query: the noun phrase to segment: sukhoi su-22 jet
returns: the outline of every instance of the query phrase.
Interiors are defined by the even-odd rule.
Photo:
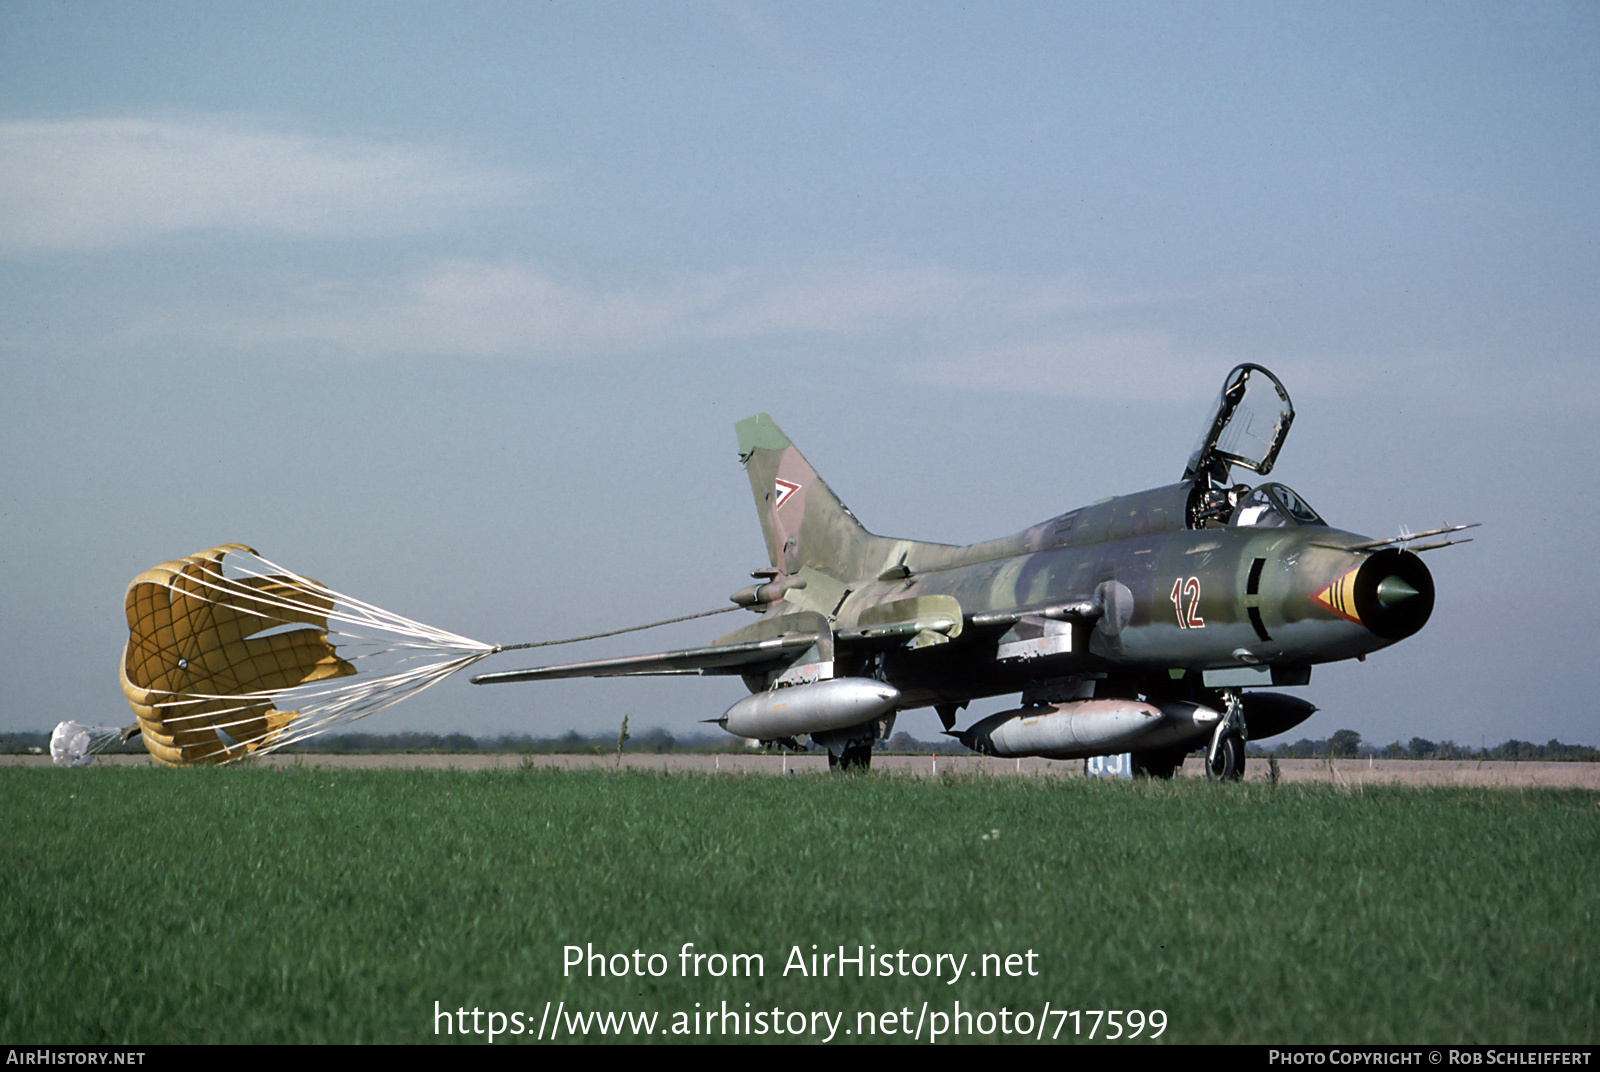
[[[1132,753],[1136,772],[1170,777],[1185,755],[1203,747],[1208,772],[1221,780],[1242,776],[1246,741],[1284,733],[1316,710],[1307,700],[1259,688],[1306,685],[1314,664],[1362,657],[1420,631],[1434,608],[1434,581],[1417,553],[1463,540],[1417,543],[1470,525],[1375,540],[1333,527],[1282,483],[1232,483],[1235,468],[1264,478],[1271,471],[1294,417],[1282,382],[1260,365],[1241,364],[1227,375],[1216,408],[1178,482],[1075,509],[1008,536],[967,547],[889,538],[868,533],[766,413],[737,422],[738,451],[751,485],[770,560],[731,601],[760,614],[759,619],[701,648],[479,675],[475,683],[659,674],[738,675],[750,691],[716,721],[731,734],[827,751],[834,768],[867,767],[874,741],[888,738],[897,711],[932,706],[948,732],[974,699],[1020,693],[1020,705],[953,734],[981,754],[1065,758]]]

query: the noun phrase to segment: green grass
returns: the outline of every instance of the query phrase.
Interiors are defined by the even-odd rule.
[[[8,820],[0,872],[0,1042],[434,1042],[434,1007],[520,1011],[535,1025],[547,999],[569,1010],[678,1012],[710,1007],[846,1012],[936,1010],[1142,1009],[1166,1012],[1165,1042],[1590,1042],[1600,1036],[1599,808],[1591,792],[1277,786],[913,777],[743,777],[564,771],[442,772],[304,769],[10,769],[0,772],[0,814]],[[782,976],[791,947],[916,953],[1003,954],[1034,952],[1038,976],[936,979]],[[563,946],[591,943],[596,951],[664,953],[671,970],[661,978],[563,976]],[[764,954],[761,978],[681,978],[677,951],[688,941],[700,952]]]

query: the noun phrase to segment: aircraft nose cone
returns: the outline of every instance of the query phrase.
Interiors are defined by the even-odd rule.
[[[1377,586],[1376,593],[1378,600],[1386,607],[1393,607],[1409,599],[1420,595],[1419,591],[1399,576],[1392,575],[1380,581]]]
[[[1434,586],[1428,569],[1414,553],[1391,548],[1371,554],[1358,566],[1342,574],[1313,595],[1313,600],[1337,616],[1364,626],[1378,636],[1390,641],[1402,639],[1420,630],[1431,614],[1434,601]]]

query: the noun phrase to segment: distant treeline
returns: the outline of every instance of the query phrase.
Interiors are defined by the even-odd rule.
[[[281,751],[289,752],[340,753],[379,752],[431,752],[454,753],[477,752],[524,754],[614,754],[617,749],[617,733],[585,735],[570,731],[558,737],[544,738],[523,735],[477,738],[464,734],[441,735],[414,733],[385,735],[373,734],[330,734]],[[677,736],[663,729],[656,728],[635,733],[630,731],[621,749],[626,754],[713,753],[741,753],[753,750],[744,740],[723,733]],[[927,743],[902,732],[894,735],[886,746],[889,752],[970,754],[969,750],[952,739]]]
[[[35,732],[0,733],[0,754],[48,754],[51,732]],[[103,754],[148,754],[140,737],[136,736],[128,742],[115,741],[97,751]]]
[[[1360,758],[1436,760],[1563,761],[1600,762],[1600,748],[1586,745],[1569,745],[1553,739],[1542,745],[1514,739],[1495,746],[1475,749],[1448,740],[1437,742],[1419,737],[1382,746],[1364,741],[1355,730],[1338,730],[1328,738],[1261,745],[1252,741],[1247,750],[1251,756],[1289,758]],[[584,734],[571,731],[555,738],[518,735],[478,738],[465,734],[400,733],[396,734],[354,733],[327,734],[281,750],[286,753],[350,754],[378,753],[616,754],[617,733]],[[661,728],[629,733],[621,749],[628,754],[699,753],[741,753],[751,750],[745,742],[724,733],[677,736]],[[906,754],[972,754],[954,739],[923,741],[901,731],[887,742],[886,752]],[[46,732],[0,733],[0,754],[48,754],[50,734]],[[142,754],[145,750],[137,736],[132,741],[115,743],[101,751],[108,753]]]
[[[320,753],[413,752],[463,753],[478,752],[521,754],[614,754],[617,749],[617,732],[585,735],[569,731],[558,737],[540,737],[517,735],[476,738],[460,732],[446,735],[421,733],[382,734],[360,733],[327,734],[281,750],[285,752]],[[697,734],[681,738],[658,728],[629,734],[623,745],[624,753],[725,752],[741,750],[742,742],[725,734],[717,735]]]
[[[278,750],[287,754],[436,753],[580,754],[616,754],[618,733],[614,732],[586,735],[570,731],[554,738],[519,735],[476,737],[463,733],[441,734],[412,732],[388,734],[368,733],[330,733]],[[621,750],[628,754],[699,753],[742,753],[752,750],[744,740],[722,733],[678,736],[659,728],[629,732]],[[49,753],[49,732],[0,733],[0,754]],[[956,753],[971,754],[956,741],[921,742],[902,732],[889,742],[889,751]],[[146,750],[137,736],[131,742],[116,742],[99,751],[108,754],[143,754]]]
[[[1600,750],[1592,746],[1566,744],[1554,738],[1542,745],[1514,739],[1495,746],[1475,748],[1447,740],[1437,742],[1416,736],[1403,744],[1397,740],[1384,746],[1364,741],[1356,731],[1340,729],[1327,739],[1305,739],[1268,746],[1250,745],[1248,754],[1284,758],[1343,758],[1372,757],[1381,759],[1600,762]]]

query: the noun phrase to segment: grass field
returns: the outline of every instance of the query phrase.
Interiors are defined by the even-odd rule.
[[[1067,1040],[1092,1026],[1070,1010],[1161,1010],[1167,1023],[1157,1042],[1589,1042],[1600,1038],[1600,811],[1593,791],[1108,783],[1079,779],[748,777],[595,772],[110,768],[0,770],[0,813],[7,821],[0,901],[6,964],[0,998],[0,1042],[463,1042],[485,1042],[491,1011],[504,1014],[498,1045],[530,1041],[550,1005],[573,1012],[656,1012],[655,1038],[734,1039],[725,1018],[707,1034],[696,1014],[725,1007],[795,1029],[790,1012],[839,1014],[834,1041],[858,1041],[869,1013],[878,1031],[961,1027],[955,1003],[969,1015],[962,1041],[1006,1040],[1003,1023]],[[807,956],[829,952],[891,954],[892,975],[784,975],[793,948]],[[678,956],[689,942],[698,954],[761,954],[763,973],[716,978]],[[567,945],[630,956],[627,976],[563,974]],[[913,975],[937,954],[967,955],[962,979]],[[797,1041],[768,1031],[753,1041]]]

